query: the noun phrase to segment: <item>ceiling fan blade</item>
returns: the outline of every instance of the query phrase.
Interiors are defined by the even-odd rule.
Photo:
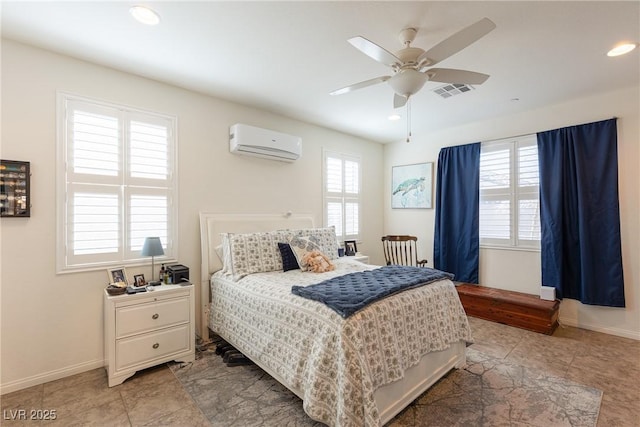
[[[394,94],[394,101],[393,99],[394,109],[396,109],[402,107],[407,104],[408,98],[406,97],[398,94]]]
[[[373,59],[386,65],[391,66],[402,63],[402,61],[393,54],[376,44],[361,36],[357,36],[348,40],[352,45],[365,54]]]
[[[359,89],[372,85],[384,82],[388,80],[391,76],[381,76],[376,78],[375,78],[361,82],[345,87],[332,91],[329,95],[338,95],[350,92]]]
[[[418,57],[417,62],[425,60],[429,61],[424,65],[433,65],[445,59],[462,50],[493,30],[496,26],[489,18],[484,18],[479,21],[463,29],[444,40]]]
[[[490,76],[486,74],[463,70],[443,68],[429,68],[426,73],[429,77],[429,81],[445,83],[464,84],[483,84]]]

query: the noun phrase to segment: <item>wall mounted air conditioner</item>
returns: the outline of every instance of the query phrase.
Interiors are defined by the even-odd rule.
[[[281,161],[286,161],[290,162],[298,159],[301,155],[301,138],[269,130],[242,124],[236,124],[230,127],[230,153],[247,155]]]

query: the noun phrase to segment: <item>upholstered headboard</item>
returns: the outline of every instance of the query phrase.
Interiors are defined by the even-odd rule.
[[[208,340],[207,329],[207,317],[206,312],[210,299],[210,289],[209,282],[212,273],[222,268],[222,264],[215,251],[216,246],[221,244],[220,233],[245,233],[289,229],[314,228],[314,216],[310,214],[223,214],[200,212],[201,256],[200,303],[201,308],[200,329],[200,335],[203,340]]]

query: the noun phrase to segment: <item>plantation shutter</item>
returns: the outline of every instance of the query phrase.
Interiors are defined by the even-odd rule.
[[[137,115],[132,113],[128,122],[128,176],[127,180],[128,240],[129,257],[134,258],[142,248],[145,237],[152,236],[159,237],[163,244],[171,242],[170,229],[170,212],[172,200],[169,189],[173,187],[172,177],[171,134],[171,123],[168,119]]]
[[[324,160],[324,173],[325,189],[324,193],[325,209],[325,225],[330,226],[335,226],[337,239],[357,239],[359,235],[360,191],[360,161],[358,157],[337,153],[325,152]]]
[[[123,257],[121,236],[122,232],[122,196],[117,185],[122,180],[122,115],[117,109],[75,101],[70,101],[67,107],[67,177],[66,181],[68,214],[66,218],[67,222],[66,252],[67,264],[90,264],[98,262],[117,261]]]
[[[360,192],[359,165],[359,161],[349,160],[344,160],[344,171],[345,183],[344,200],[345,222],[345,235],[349,238],[356,238],[359,234],[359,196]]]
[[[172,256],[175,243],[174,209],[175,185],[173,181],[174,149],[173,135],[174,119],[155,114],[142,112],[62,95],[64,112],[64,138],[62,150],[65,161],[60,179],[65,194],[60,210],[63,221],[60,229],[64,236],[64,248],[59,248],[58,270],[84,268],[107,264],[124,264],[139,259],[145,237],[156,236],[160,237],[168,257]]]
[[[486,148],[482,147],[480,159],[480,207],[479,211],[480,235],[481,241],[485,243],[492,242],[511,241],[511,204],[512,200],[511,193],[511,173],[510,168],[512,151],[510,145],[497,144]]]
[[[540,239],[540,226],[538,189],[539,185],[537,144],[535,134],[522,137],[482,144],[480,164],[480,236],[481,244],[502,246],[539,248]]]
[[[518,235],[518,241],[520,246],[528,246],[539,247],[541,234],[540,229],[539,179],[538,156],[537,141],[535,140],[523,140],[518,142]]]

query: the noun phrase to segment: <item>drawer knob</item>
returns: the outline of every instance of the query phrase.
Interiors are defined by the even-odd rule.
[[[155,343],[152,347],[155,349],[157,349],[159,347],[159,343]]]
[[[154,320],[159,318],[159,314],[155,313],[157,314],[153,314],[152,316],[152,320],[153,318]]]

